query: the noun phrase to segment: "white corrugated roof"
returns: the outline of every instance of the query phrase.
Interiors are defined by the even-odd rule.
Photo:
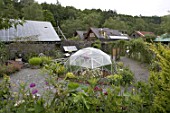
[[[20,25],[17,25],[16,29],[13,27],[10,28],[5,30],[0,30],[0,40],[3,41],[15,41],[17,36],[18,37],[20,37],[18,38],[22,41],[26,40],[23,38],[26,37],[31,37],[31,41],[61,41],[61,40],[55,30],[50,22],[42,21],[34,21],[26,20],[26,22],[22,25],[24,26]]]
[[[76,51],[77,51],[77,50],[76,46],[63,46],[64,50],[69,52]]]

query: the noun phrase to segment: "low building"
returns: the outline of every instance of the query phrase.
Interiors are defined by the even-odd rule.
[[[55,30],[50,22],[42,21],[33,21],[27,20],[22,24],[24,25],[17,25],[16,28],[14,26],[9,28],[10,29],[4,29],[0,30],[0,40],[4,42],[13,42],[18,41],[25,42],[23,41],[40,42],[60,42],[61,40]]]
[[[169,44],[170,42],[170,34],[166,33],[162,35],[157,37],[154,41],[155,42],[160,42],[165,44]]]
[[[89,29],[86,36],[84,40],[93,41],[98,39],[104,41],[108,41],[119,40],[123,40],[121,39],[126,40],[130,39],[129,38],[129,37],[118,30],[115,30],[107,28],[91,28],[93,27],[89,28]]]
[[[61,40],[50,22],[42,21],[35,21],[27,20],[22,24],[24,25],[17,25],[16,28],[13,26],[8,29],[4,29],[0,30],[0,41],[4,42],[8,48],[9,56],[10,59],[14,59],[20,55],[21,55],[24,60],[26,61],[31,57],[36,56],[41,53],[42,53],[48,56],[54,56],[55,58],[56,50],[56,49],[60,47],[60,44]]]
[[[80,40],[84,40],[85,37],[87,33],[87,31],[79,31],[77,30],[74,34],[74,36],[79,38]]]
[[[153,32],[141,31],[133,31],[135,32],[131,33],[130,37],[134,39],[137,38],[141,38],[142,37],[143,38],[147,36],[156,36]]]

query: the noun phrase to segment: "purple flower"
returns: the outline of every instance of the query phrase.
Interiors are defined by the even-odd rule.
[[[32,94],[36,94],[38,91],[39,90],[36,89],[32,90]]]
[[[46,81],[45,82],[45,83],[48,87],[49,83]]]
[[[36,84],[35,83],[31,83],[30,86],[30,88],[32,88],[36,86]]]

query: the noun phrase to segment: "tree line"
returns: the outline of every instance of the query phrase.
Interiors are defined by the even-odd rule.
[[[73,37],[73,33],[77,30],[88,30],[90,26],[91,27],[105,27],[118,30],[125,31],[129,34],[136,30],[153,32],[157,35],[160,35],[166,32],[170,32],[170,15],[162,16],[163,17],[155,16],[135,16],[120,14],[118,14],[116,10],[104,10],[104,11],[100,9],[87,9],[81,10],[76,8],[72,6],[68,6],[64,7],[63,5],[58,2],[55,4],[49,4],[45,2],[40,4],[36,2],[33,0],[0,0],[0,29],[4,28],[8,28],[11,24],[10,18],[11,19],[20,19],[31,20],[46,21],[50,21],[53,25],[55,27],[60,26],[66,37],[69,38]],[[15,23],[16,25],[19,23]]]

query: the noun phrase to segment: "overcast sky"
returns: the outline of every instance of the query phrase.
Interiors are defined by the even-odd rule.
[[[141,13],[142,16],[155,16],[153,15],[161,16],[166,15],[168,14],[168,10],[170,10],[170,0],[59,0],[60,4],[63,6],[73,6],[78,9],[92,9],[92,8],[104,10],[116,10],[118,14],[125,14],[135,16],[137,15],[138,17]],[[37,1],[40,3],[45,2],[45,1],[48,3],[56,3],[57,0],[34,0]]]

